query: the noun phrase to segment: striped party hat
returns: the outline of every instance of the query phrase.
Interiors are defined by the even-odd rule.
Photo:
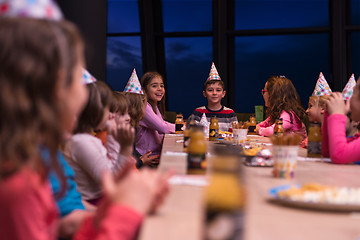
[[[141,85],[139,81],[138,76],[137,76],[135,68],[134,68],[130,78],[129,79],[127,84],[124,90],[124,92],[130,92],[140,94],[144,94],[142,90]]]

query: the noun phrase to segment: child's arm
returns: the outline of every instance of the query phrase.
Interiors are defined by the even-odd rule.
[[[325,110],[324,114],[324,118],[321,130],[322,134],[322,146],[321,144],[322,152],[322,156],[325,157],[329,157],[329,143],[328,126],[328,118],[329,116],[327,111]]]
[[[151,106],[149,105],[146,106],[146,111],[144,119],[141,120],[140,125],[157,131],[161,134],[175,132],[175,124],[170,123],[162,119],[162,118],[155,114]]]
[[[341,164],[348,163],[352,163],[360,160],[360,138],[357,138],[350,142],[347,141],[345,130],[346,122],[346,116],[341,114],[333,114],[328,117],[328,129],[330,157],[332,162]]]
[[[256,125],[256,131],[259,135],[263,135],[262,131],[264,130],[262,129],[270,126],[269,124],[270,118],[269,116],[267,119],[262,122],[260,122],[260,123]]]

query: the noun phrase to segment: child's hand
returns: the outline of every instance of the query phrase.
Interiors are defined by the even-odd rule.
[[[163,202],[169,190],[168,179],[170,177],[170,173],[163,174],[159,172],[146,169],[139,172],[136,172],[132,170],[127,172],[122,178],[118,179],[108,172],[103,177],[103,187],[105,195],[109,198],[111,202],[119,203],[135,210],[141,214],[146,214],[155,211]]]
[[[260,126],[258,125],[256,125],[256,129],[255,130],[257,134],[259,134]]]
[[[159,164],[160,156],[161,155],[155,155],[149,156],[153,153],[150,150],[148,151],[142,156],[141,155],[141,159],[144,165],[153,166],[151,167],[156,166]]]
[[[134,128],[130,125],[127,123],[122,123],[117,125],[117,129],[115,137],[116,139],[119,143],[121,147],[120,154],[124,155],[125,156],[131,156],[133,151],[133,145],[135,137],[135,135]]]
[[[117,128],[116,123],[114,118],[110,118],[112,119],[107,120],[106,125],[106,130],[108,134],[115,136],[116,134],[116,130]]]
[[[346,115],[347,113],[347,111],[345,103],[341,93],[337,92],[336,92],[332,94],[327,101],[327,110],[329,114],[329,115],[336,114],[341,114]]]

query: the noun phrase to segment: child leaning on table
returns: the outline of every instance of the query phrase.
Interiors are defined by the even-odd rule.
[[[267,113],[269,117],[264,121],[256,125],[256,130],[259,135],[265,136],[269,136],[273,135],[274,131],[275,124],[275,120],[282,117],[284,132],[287,133],[294,133],[298,134],[302,137],[302,141],[301,145],[305,147],[307,138],[306,128],[303,122],[304,122],[306,118],[306,114],[304,109],[302,106],[300,98],[291,80],[283,76],[270,76],[266,81],[264,89],[263,88],[262,93],[267,109]]]
[[[360,160],[360,133],[356,133],[353,137],[346,138],[346,131],[347,115],[350,110],[351,114],[351,119],[354,121],[360,121],[360,81],[358,80],[354,89],[352,97],[348,101],[344,101],[342,94],[338,92],[332,94],[327,102],[327,110],[324,115],[324,123],[322,129],[322,155],[325,157],[329,157],[333,163],[343,164],[356,162]]]
[[[212,65],[209,76],[204,85],[203,91],[203,95],[207,100],[208,104],[205,106],[199,107],[195,109],[189,119],[193,119],[199,123],[201,119],[204,112],[205,114],[209,123],[210,123],[211,117],[217,117],[219,124],[219,130],[224,131],[229,131],[229,128],[232,128],[231,123],[233,122],[237,122],[237,117],[235,112],[231,109],[226,107],[221,104],[221,100],[225,97],[226,92],[224,88],[224,82],[220,78],[220,77],[213,62]]]
[[[64,133],[72,130],[76,118],[86,104],[87,94],[81,79],[83,62],[83,43],[79,33],[74,25],[65,21],[60,22],[25,18],[2,18],[0,22],[0,109],[7,113],[0,118],[0,233],[1,239],[57,239],[58,214],[47,177],[49,171],[53,169],[60,179],[64,179],[63,173],[59,168],[56,158],[58,147],[62,142]],[[161,202],[167,187],[165,180],[162,175],[148,171],[141,173],[126,172],[116,178],[108,174],[103,176],[103,184],[106,200],[95,214],[86,218],[74,239],[135,239],[144,214]],[[43,160],[41,153],[44,148],[49,154],[49,158]],[[117,130],[118,134],[128,130],[120,125]]]

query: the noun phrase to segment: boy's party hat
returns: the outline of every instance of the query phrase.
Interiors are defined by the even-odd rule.
[[[212,64],[208,79],[206,80],[218,80],[220,81],[221,79],[216,68],[214,64],[214,62],[212,62]]]
[[[17,17],[26,17],[46,19],[57,20],[55,21],[62,20],[63,16],[59,8],[56,3],[52,0],[0,0],[0,16]]]
[[[319,77],[316,84],[315,88],[312,95],[315,96],[321,96],[330,95],[332,92],[322,72],[320,72]]]
[[[352,74],[348,82],[342,92],[342,97],[343,95],[344,100],[348,100],[352,97],[353,93],[353,88],[355,87],[356,83],[354,76],[354,74]]]
[[[207,139],[209,136],[209,122],[207,120],[206,115],[204,112],[200,121],[200,123],[204,128],[204,135]]]
[[[82,73],[83,77],[82,76],[83,84],[88,84],[93,83],[97,81],[86,69],[82,69]]]
[[[127,84],[124,90],[124,92],[130,92],[140,94],[144,94],[142,90],[141,85],[139,81],[138,76],[137,76],[135,68],[134,67],[131,77],[129,79]]]

